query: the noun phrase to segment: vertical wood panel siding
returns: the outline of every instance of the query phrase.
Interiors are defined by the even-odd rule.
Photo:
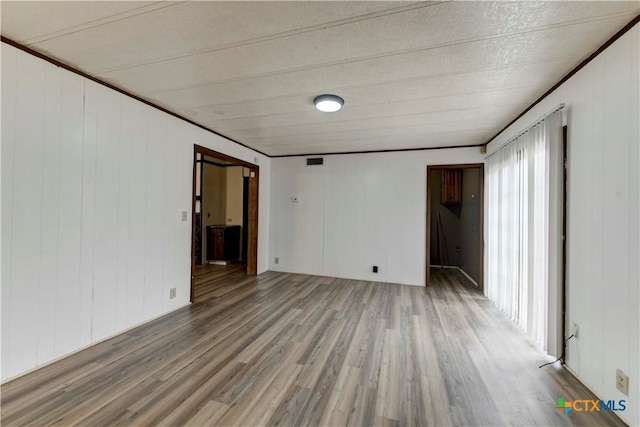
[[[267,270],[270,159],[249,150],[3,43],[2,56],[2,380],[17,375],[188,303],[190,291],[191,220],[182,223],[181,211],[191,212],[193,145],[198,144],[253,163],[257,157],[262,172],[260,201],[259,272]],[[177,297],[169,300],[169,289],[177,287]]]
[[[426,165],[481,162],[482,156],[477,148],[466,148],[404,153],[380,153],[325,156],[323,166],[307,166],[305,157],[273,158],[272,214],[271,270],[415,285],[425,285],[426,223]],[[379,267],[378,273],[371,272],[374,265]],[[299,202],[293,202],[291,197],[297,197]]]

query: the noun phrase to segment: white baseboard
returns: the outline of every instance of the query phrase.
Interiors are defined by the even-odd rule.
[[[460,267],[456,266],[448,266],[446,265],[442,268],[449,269],[456,269],[462,273],[467,279],[473,283],[476,288],[478,288],[479,287],[477,282],[473,279],[463,270]],[[434,268],[441,268],[440,265],[432,265],[429,267]]]
[[[477,282],[468,275],[464,270],[459,267],[456,267],[457,269],[473,283],[476,288],[478,288],[479,287]]]

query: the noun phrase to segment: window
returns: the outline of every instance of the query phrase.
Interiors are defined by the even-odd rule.
[[[512,319],[543,349],[556,357],[562,350],[561,280],[562,222],[562,171],[561,167],[562,139],[562,112],[558,110],[549,115],[487,158],[486,163],[487,178],[486,189],[487,212],[486,219],[486,263],[485,292],[488,298]]]

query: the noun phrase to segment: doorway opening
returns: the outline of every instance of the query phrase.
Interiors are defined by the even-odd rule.
[[[427,287],[431,285],[431,268],[455,268],[477,285],[479,290],[483,291],[483,224],[484,164],[460,164],[456,165],[441,165],[427,166],[427,204],[426,227],[426,278],[425,283]]]
[[[193,188],[192,209],[191,302],[196,299],[196,288],[204,280],[233,272],[253,276],[257,275],[258,211],[259,166],[194,144]]]

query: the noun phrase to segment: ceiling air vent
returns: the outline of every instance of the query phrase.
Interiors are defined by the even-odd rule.
[[[307,158],[307,164],[308,166],[313,165],[323,165],[323,158]]]

